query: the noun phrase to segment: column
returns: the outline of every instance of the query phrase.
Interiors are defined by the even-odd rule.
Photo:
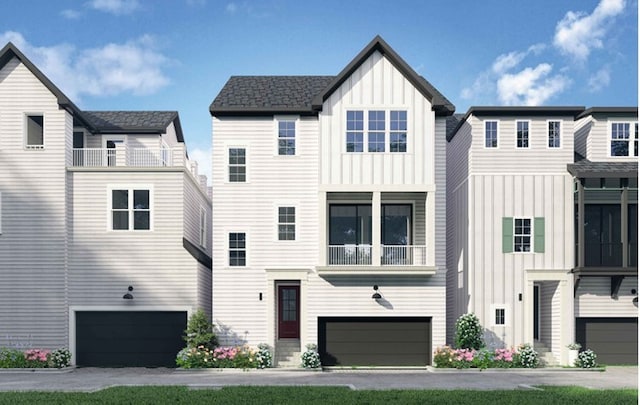
[[[374,191],[372,194],[372,264],[374,266],[381,266],[381,244],[382,240],[381,235],[381,191]]]
[[[628,232],[628,184],[624,184],[621,194],[621,229],[622,251],[622,267],[624,268],[629,267],[629,255]]]
[[[578,224],[577,228],[578,232],[577,239],[578,246],[577,251],[578,252],[577,259],[577,267],[581,268],[585,267],[585,232],[584,228],[585,220],[585,209],[584,188],[583,179],[577,179],[578,181],[577,185],[578,189]]]
[[[327,266],[327,253],[328,239],[327,235],[329,223],[327,203],[327,191],[320,191],[318,195],[318,221],[319,227],[318,244],[318,266]]]

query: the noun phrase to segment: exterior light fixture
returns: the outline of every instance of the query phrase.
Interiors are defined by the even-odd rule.
[[[374,285],[373,287],[374,291],[374,295],[373,293],[372,298],[373,299],[377,300],[382,298],[382,296],[378,291],[378,285]]]
[[[131,295],[131,291],[133,291],[133,287],[132,286],[128,286],[128,292],[125,294],[124,294],[122,298],[126,300],[132,300],[134,298],[132,294]]]

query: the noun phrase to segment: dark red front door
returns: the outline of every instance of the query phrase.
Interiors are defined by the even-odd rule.
[[[300,286],[286,286],[280,285],[278,288],[278,338],[300,338],[300,333],[299,311],[300,309]]]

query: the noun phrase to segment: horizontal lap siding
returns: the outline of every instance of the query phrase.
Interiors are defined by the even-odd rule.
[[[637,122],[637,117],[613,117],[609,119],[605,117],[598,117],[593,119],[587,141],[587,159],[594,162],[633,162],[637,161],[637,157],[630,157],[610,156],[610,124],[613,122],[627,122],[631,123],[630,128],[632,134],[634,130],[633,122]],[[634,146],[630,143],[630,150]]]
[[[0,309],[0,347],[19,345],[40,348],[58,348],[67,344],[67,315],[65,291],[65,259],[66,243],[65,220],[65,165],[67,157],[65,152],[71,141],[70,123],[72,119],[66,111],[59,108],[55,96],[23,65],[13,58],[0,71],[0,174],[0,192],[2,196],[2,233],[0,237]],[[44,114],[44,136],[45,148],[41,150],[24,150],[25,113]]]
[[[638,290],[638,281],[637,277],[625,277],[623,280],[619,290],[617,299],[611,298],[611,279],[608,277],[583,277],[580,281],[574,301],[575,317],[637,317],[638,311],[637,306],[633,304],[633,299],[638,295],[630,293],[632,289]]]
[[[196,246],[203,250],[207,255],[211,256],[211,205],[210,201],[203,193],[193,178],[189,173],[184,172],[184,192],[183,196],[184,224],[184,237]],[[206,215],[206,239],[204,247],[200,245],[200,211],[201,207],[205,209]]]

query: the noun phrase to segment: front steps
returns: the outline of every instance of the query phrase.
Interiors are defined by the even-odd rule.
[[[275,344],[274,367],[285,368],[297,368],[301,367],[301,355],[300,340],[296,339],[278,339]]]
[[[551,351],[545,344],[544,342],[540,341],[534,341],[534,349],[538,352],[541,365],[545,367],[550,367],[559,366],[560,364],[553,353]]]

